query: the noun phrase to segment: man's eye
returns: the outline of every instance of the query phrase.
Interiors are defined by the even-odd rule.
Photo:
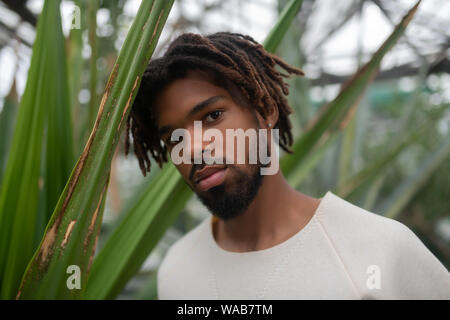
[[[216,120],[222,115],[223,111],[217,110],[215,111],[214,111],[208,114],[205,119],[208,122],[212,122]]]

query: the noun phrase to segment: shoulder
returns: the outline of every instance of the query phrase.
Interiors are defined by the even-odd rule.
[[[169,287],[173,288],[175,286],[172,284],[177,282],[181,283],[179,277],[183,277],[189,273],[192,263],[188,264],[187,261],[197,261],[203,250],[202,246],[204,245],[208,230],[208,222],[211,220],[209,216],[171,245],[164,257],[157,271],[157,277],[158,297],[161,299],[165,299],[165,288]]]
[[[369,211],[357,206],[330,192],[327,199],[317,216],[317,220],[321,226],[323,231],[347,270],[351,279],[364,291],[367,289],[366,281],[371,267],[376,266],[383,276],[384,286],[383,297],[426,298],[430,296],[438,298],[446,297],[450,299],[450,275],[443,265],[429,250],[409,227],[400,222]]]
[[[391,247],[396,244],[400,245],[410,240],[415,237],[414,233],[405,225],[397,220],[391,219],[367,210],[356,205],[346,200],[331,192],[328,192],[324,201],[317,213],[317,217],[323,228],[334,236],[344,239],[353,240],[357,239],[361,242],[367,242],[371,243],[377,241],[378,245]]]
[[[160,267],[161,271],[167,270],[172,264],[176,264],[177,260],[183,260],[188,253],[191,256],[193,252],[193,249],[197,249],[197,246],[203,244],[202,238],[206,237],[207,227],[207,223],[210,221],[209,216],[203,220],[196,226],[172,244],[166,254],[161,263]]]

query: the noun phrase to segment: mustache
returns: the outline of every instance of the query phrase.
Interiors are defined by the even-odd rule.
[[[189,175],[189,179],[192,183],[193,182],[193,178],[196,171],[203,169],[206,165],[208,165],[210,164],[206,164],[203,160],[205,160],[202,158],[202,163],[200,164],[193,164]],[[229,164],[226,163],[226,159],[227,158],[223,157],[222,162],[222,164],[228,167],[233,167],[233,165]],[[218,163],[214,163],[210,165],[213,165],[220,164]]]

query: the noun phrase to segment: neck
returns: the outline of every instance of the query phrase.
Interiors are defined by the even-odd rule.
[[[226,221],[218,220],[214,230],[214,235],[219,245],[225,249],[231,251],[248,251],[259,250],[273,246],[289,238],[303,228],[312,217],[320,201],[321,200],[310,197],[298,192],[289,185],[282,174],[280,169],[277,174],[265,176],[257,195],[246,211],[238,217]]]

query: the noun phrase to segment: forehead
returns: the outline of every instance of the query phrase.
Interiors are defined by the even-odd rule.
[[[196,104],[214,96],[222,96],[226,99],[231,99],[230,95],[226,89],[213,83],[213,78],[205,73],[197,71],[188,71],[186,77],[175,80],[163,88],[158,94],[156,98],[154,107],[155,109],[156,118],[159,124],[163,122],[170,122],[170,119],[178,117],[188,113]]]

